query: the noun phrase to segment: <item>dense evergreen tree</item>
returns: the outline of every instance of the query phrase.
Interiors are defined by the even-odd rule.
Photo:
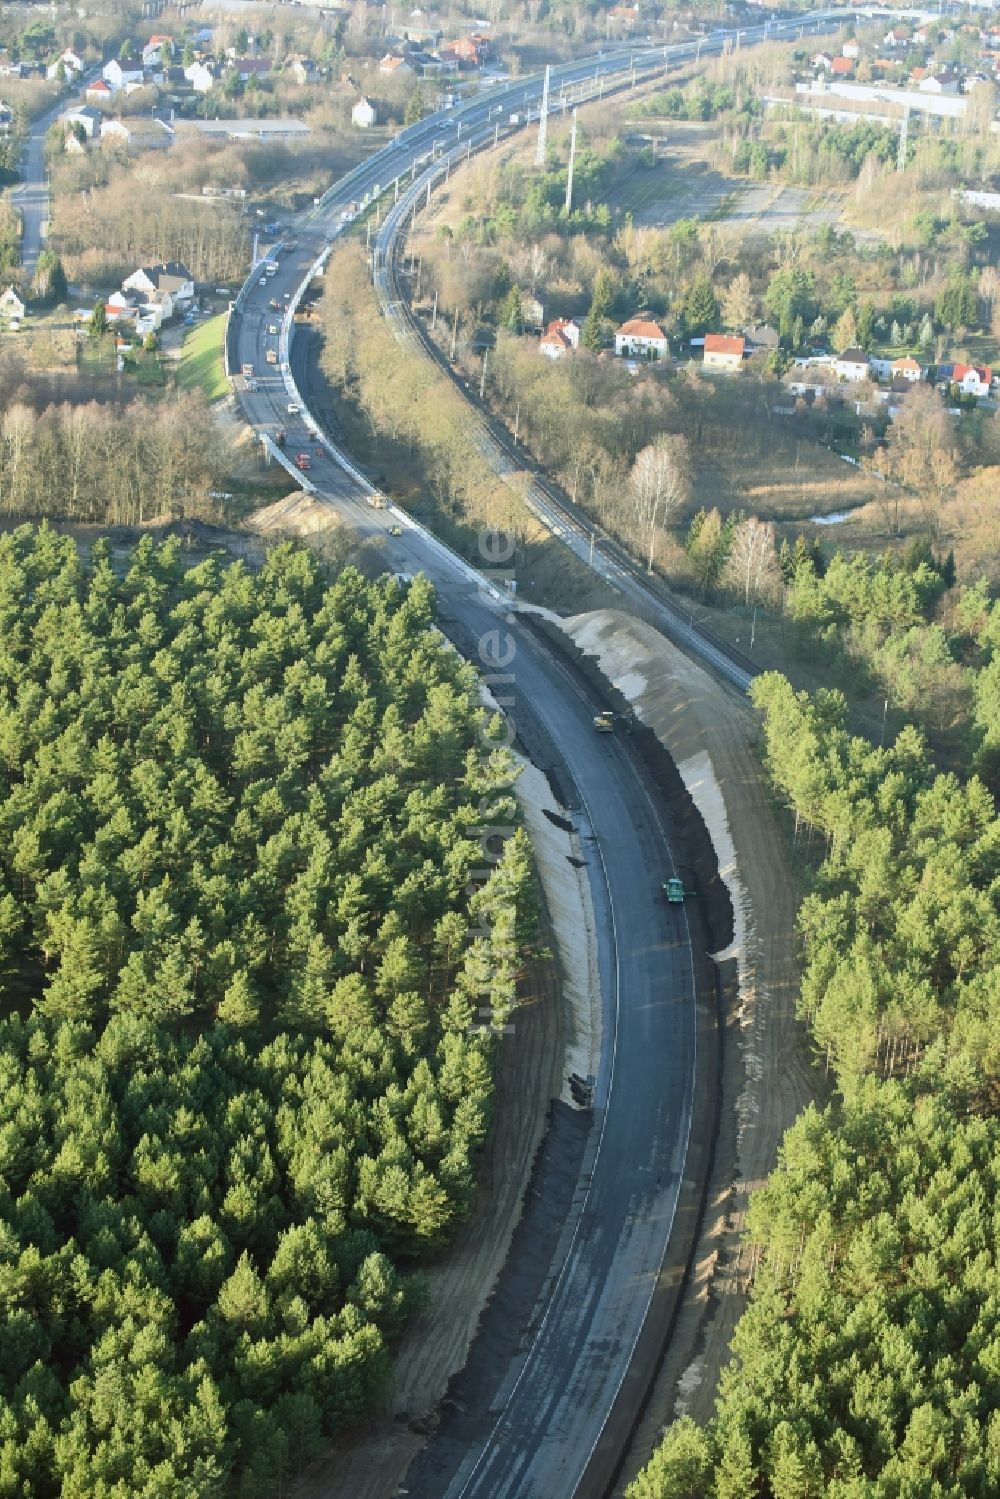
[[[755,1281],[751,1302],[737,1328],[709,1426],[677,1421],[630,1492],[630,1499],[808,1499],[894,1499],[898,1496],[989,1499],[1000,1490],[1000,1389],[996,1351],[1000,1343],[1000,1129],[995,1118],[1000,1091],[1000,821],[983,783],[935,773],[922,738],[909,727],[884,749],[848,733],[846,700],[838,692],[800,693],[772,672],[755,680],[751,695],[763,716],[766,762],[776,788],[794,815],[796,839],[821,835],[825,853],[799,915],[805,955],[800,1007],[840,1084],[840,1096],[823,1112],[810,1108],[785,1135],[778,1168],[751,1201],[748,1226]],[[958,621],[988,651],[994,607],[982,588],[966,591]],[[893,578],[917,579],[930,568],[916,549]],[[884,598],[890,611],[907,597],[887,581]]]
[[[474,677],[432,629],[433,597],[427,582],[368,584],[348,570],[329,587],[308,552],[280,546],[258,576],[214,558],[185,571],[176,544],[140,543],[120,577],[103,542],[84,565],[70,540],[25,527],[0,539],[0,974],[6,1009],[0,1035],[0,1492],[18,1493],[268,1494],[379,1398],[389,1377],[389,1348],[413,1300],[407,1271],[446,1237],[470,1201],[473,1157],[489,1119],[491,1046],[513,998],[523,941],[531,928],[530,864],[521,833],[510,838],[485,882],[478,833],[484,797],[498,823],[513,820],[510,763],[498,750],[481,751]],[[493,1009],[493,1025],[471,1024],[471,998]]]

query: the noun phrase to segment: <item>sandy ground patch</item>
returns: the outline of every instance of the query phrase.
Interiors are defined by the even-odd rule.
[[[666,1420],[685,1411],[701,1421],[710,1416],[718,1374],[727,1357],[732,1331],[746,1303],[746,1265],[742,1262],[740,1240],[749,1191],[761,1184],[774,1164],[782,1134],[815,1093],[818,1081],[793,1014],[798,984],[794,942],[796,896],[787,868],[786,842],[763,781],[755,744],[756,726],[748,705],[718,683],[648,624],[614,611],[599,611],[569,619],[564,625],[582,650],[597,657],[603,671],[632,701],[638,716],[654,730],[672,756],[709,829],[734,906],[736,955],[739,969],[739,1014],[727,1018],[721,1132],[705,1220],[696,1256],[696,1272],[627,1465],[626,1482],[647,1458]]]
[[[595,1072],[600,1039],[600,998],[593,910],[578,838],[540,771],[519,756],[521,771],[516,788],[532,843],[559,962],[538,964],[530,975],[522,1005],[514,1016],[513,1034],[504,1040],[498,1072],[493,1126],[483,1154],[477,1198],[470,1217],[451,1248],[429,1271],[429,1304],[407,1332],[396,1357],[394,1385],[387,1412],[351,1444],[343,1444],[313,1468],[293,1490],[298,1499],[392,1499],[421,1445],[451,1376],[464,1366],[482,1314],[506,1259],[553,1096],[573,1104],[565,1081],[570,1071]]]

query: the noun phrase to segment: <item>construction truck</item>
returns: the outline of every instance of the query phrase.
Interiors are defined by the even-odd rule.
[[[371,507],[377,509],[383,509],[387,508],[387,501],[384,495],[376,492],[369,495],[368,502]]]
[[[266,362],[270,365],[276,365],[278,361],[277,351],[273,349],[268,349],[265,356]]]
[[[594,716],[593,722],[595,730],[602,733],[610,733],[614,732],[615,717],[614,713],[610,711],[604,711]]]
[[[295,455],[294,461],[296,466],[302,471],[309,471],[311,468],[311,459],[309,454],[305,452],[300,452]]]

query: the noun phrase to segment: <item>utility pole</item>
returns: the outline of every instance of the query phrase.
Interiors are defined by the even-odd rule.
[[[909,109],[908,107],[904,109],[901,127],[897,163],[897,172],[905,171],[908,133]]]
[[[550,79],[550,65],[547,65],[545,70],[542,97],[539,118],[535,163],[539,167],[544,167],[546,160],[547,121]]]
[[[486,372],[487,372],[489,350],[487,348],[484,353],[479,392],[479,397],[482,402],[484,396]]]
[[[575,107],[572,112],[570,149],[565,204],[565,209],[567,217],[571,214],[572,210],[573,178],[574,172],[577,132],[577,111]]]

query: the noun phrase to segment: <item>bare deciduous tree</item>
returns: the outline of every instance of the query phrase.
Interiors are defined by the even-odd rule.
[[[632,467],[629,480],[635,514],[641,531],[648,533],[649,552],[647,570],[652,573],[657,524],[663,526],[685,501],[690,491],[690,464],[688,444],[682,436],[661,436],[638,453]]]
[[[723,580],[734,593],[741,595],[746,606],[776,597],[780,586],[780,572],[775,546],[774,525],[751,515],[737,525],[733,534],[730,550],[723,574]]]

